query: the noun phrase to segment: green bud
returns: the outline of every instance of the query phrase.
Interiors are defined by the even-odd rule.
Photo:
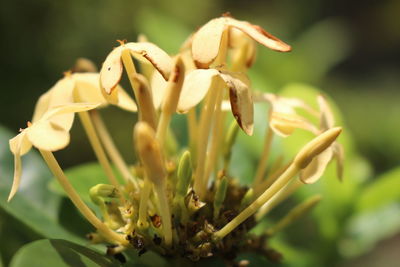
[[[114,187],[116,186],[105,184],[96,184],[98,185],[92,187],[89,192],[90,197],[93,203],[100,206],[103,201],[103,198],[118,198],[119,194],[117,188]]]
[[[226,196],[226,193],[228,185],[228,181],[225,175],[220,179],[214,198],[214,217],[215,219],[219,216],[218,215]]]

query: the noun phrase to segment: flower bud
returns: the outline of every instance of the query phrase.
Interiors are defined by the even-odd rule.
[[[145,122],[138,122],[134,129],[134,142],[136,146],[138,154],[148,178],[156,185],[163,183],[166,176],[166,172],[163,159],[162,153],[159,145],[156,139],[154,130]]]
[[[336,139],[342,131],[342,127],[336,127],[328,130],[316,137],[304,146],[297,155],[294,160],[294,164],[301,169],[305,168],[311,162],[313,158],[321,153],[331,145]]]

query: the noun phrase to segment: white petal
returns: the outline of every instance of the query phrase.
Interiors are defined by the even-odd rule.
[[[194,34],[192,42],[192,55],[194,60],[196,64],[199,68],[207,68],[214,61],[218,54],[220,50],[220,46],[222,37],[225,27],[225,18],[217,18],[210,21],[203,26]]]
[[[332,158],[333,152],[332,154],[332,149],[333,148],[329,147],[328,148],[317,156],[313,158],[311,162],[300,172],[300,178],[302,182],[306,184],[310,184],[314,183],[319,180],[319,179],[323,174],[328,164]]]
[[[334,119],[333,113],[328,104],[326,100],[322,95],[318,95],[317,100],[320,110],[321,117],[320,118],[320,126],[322,130],[325,130],[334,127],[335,122]]]
[[[42,120],[29,127],[29,131],[27,131],[27,135],[31,143],[36,147],[43,150],[50,151],[56,151],[61,149],[67,146],[69,142],[70,138],[69,132],[63,128],[55,124],[50,121],[46,121]]]
[[[218,88],[212,88],[216,86],[216,82],[221,80],[220,74],[217,70],[213,69],[208,69],[204,70],[202,69],[198,69],[190,72],[185,78],[179,100],[178,104],[177,111],[182,113],[187,111],[196,105],[206,96],[207,92],[211,89],[218,90]]]

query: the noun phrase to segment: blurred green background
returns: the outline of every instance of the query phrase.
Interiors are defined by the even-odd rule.
[[[357,156],[368,161],[368,177],[373,181],[400,165],[400,104],[400,0],[377,1],[367,0],[361,2],[340,0],[336,1],[312,0],[295,1],[285,0],[244,1],[234,0],[172,0],[168,1],[154,0],[127,1],[81,0],[60,1],[48,0],[19,0],[15,1],[3,1],[0,11],[1,57],[0,71],[2,94],[0,98],[0,125],[7,128],[16,134],[31,118],[36,99],[62,77],[62,73],[70,68],[78,57],[88,57],[99,66],[119,38],[135,41],[139,33],[145,33],[149,39],[170,53],[176,53],[180,45],[191,32],[212,18],[228,11],[236,18],[260,25],[292,46],[294,51],[285,55],[259,48],[257,61],[250,73],[254,87],[260,90],[277,92],[288,87],[288,83],[304,83],[320,89],[330,96],[341,111],[346,130],[351,137]],[[336,254],[337,261],[331,261],[332,265],[351,266],[390,266],[400,259],[396,251],[400,245],[399,227],[393,230],[363,254],[347,258]],[[77,124],[75,128],[71,146],[56,154],[65,168],[95,159]],[[132,115],[112,109],[104,114],[119,129],[113,132],[118,146],[131,139]],[[11,220],[0,211],[0,237],[7,230],[1,227]],[[398,211],[397,207],[382,215],[390,221]],[[134,157],[131,149],[125,144],[123,154],[130,159]],[[398,171],[394,176],[392,184],[399,185]],[[378,231],[380,224],[376,223],[369,231]],[[384,188],[375,198],[379,199],[386,193]],[[395,192],[390,206],[399,199]],[[7,149],[4,143],[1,149]]]

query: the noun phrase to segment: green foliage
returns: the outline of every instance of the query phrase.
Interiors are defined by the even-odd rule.
[[[96,267],[100,266],[104,267],[119,266],[118,262],[110,258],[100,254],[92,250],[65,240],[55,239],[46,239],[44,240],[39,240],[28,244],[23,247],[17,252],[12,261],[9,267],[22,267],[27,266],[38,267],[47,266],[68,267],[72,266],[91,267],[91,266]]]

